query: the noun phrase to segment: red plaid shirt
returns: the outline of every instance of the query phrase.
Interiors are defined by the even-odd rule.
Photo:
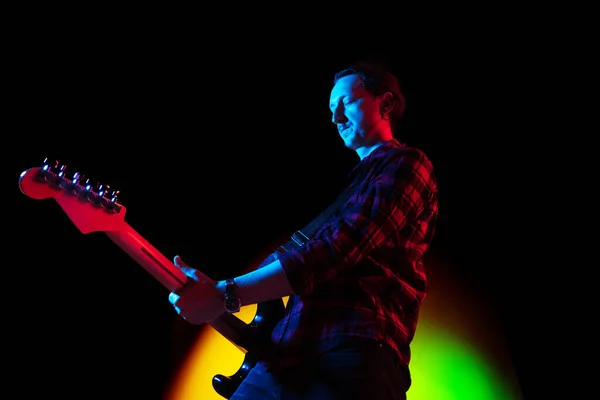
[[[438,213],[437,187],[431,162],[422,151],[392,140],[378,147],[349,173],[346,187],[354,192],[349,199],[313,236],[304,246],[281,254],[279,258],[295,293],[288,301],[285,316],[273,330],[271,338],[275,349],[273,362],[279,365],[288,365],[307,357],[312,357],[352,338],[366,338],[378,340],[389,345],[407,366],[410,360],[410,345],[415,333],[419,311],[426,292],[427,281],[422,259],[432,240]]]

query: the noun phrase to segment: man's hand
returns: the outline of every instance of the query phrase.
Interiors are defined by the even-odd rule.
[[[177,313],[190,323],[198,325],[212,321],[224,313],[224,284],[213,280],[194,268],[190,267],[183,262],[179,256],[175,256],[174,260],[174,264],[179,268],[190,278],[186,284],[181,288],[169,294],[169,300]]]

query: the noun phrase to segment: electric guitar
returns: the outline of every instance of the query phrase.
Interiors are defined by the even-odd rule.
[[[187,281],[187,276],[129,225],[125,220],[126,208],[118,202],[118,191],[100,183],[92,184],[85,176],[78,172],[71,173],[64,164],[46,159],[41,166],[28,169],[21,173],[19,181],[20,190],[29,197],[36,200],[54,199],[81,233],[103,232],[115,243],[164,286],[168,291],[174,291],[182,287]],[[245,353],[244,361],[236,373],[230,376],[218,374],[213,377],[212,386],[217,393],[226,399],[230,397],[260,358],[260,353],[269,339],[274,326],[283,316],[285,307],[282,298],[258,304],[255,315],[251,322],[247,323],[233,315],[225,312],[211,324],[219,333]],[[271,262],[278,256],[275,251],[261,263],[258,268]]]

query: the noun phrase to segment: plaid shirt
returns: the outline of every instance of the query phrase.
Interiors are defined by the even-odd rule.
[[[289,365],[304,358],[311,357],[354,338],[374,339],[389,345],[407,366],[410,359],[410,345],[415,333],[419,311],[425,295],[427,283],[422,258],[432,239],[438,214],[437,186],[431,163],[423,152],[393,140],[378,147],[356,165],[348,175],[346,187],[353,191],[351,197],[324,225],[320,227],[304,246],[282,253],[279,258],[295,293],[289,297],[285,315],[272,332],[271,338],[274,358],[270,361],[277,365]]]

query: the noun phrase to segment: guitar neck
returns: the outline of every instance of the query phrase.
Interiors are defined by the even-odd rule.
[[[168,259],[146,240],[127,224],[123,224],[122,229],[115,231],[107,231],[105,232],[108,237],[160,282],[170,291],[174,291],[182,287],[187,282],[187,276]]]
[[[105,231],[107,236],[170,291],[174,291],[182,287],[187,282],[187,276],[152,245],[132,228],[128,224],[124,224],[118,231]],[[247,324],[235,316],[225,312],[221,316],[210,322],[211,326],[227,339],[239,348],[246,349],[246,338]]]
[[[186,285],[188,277],[168,259],[124,221],[125,207],[116,202],[116,192],[102,190],[103,184],[96,187],[81,186],[79,173],[71,174],[65,172],[65,167],[57,162],[26,170],[20,175],[19,186],[22,192],[30,198],[38,200],[50,198],[54,199],[80,231],[85,234],[92,232],[103,232],[116,244],[172,293]],[[243,347],[243,343],[248,340],[245,335],[248,331],[248,324],[223,310],[223,315],[210,323],[221,334],[238,347]]]

